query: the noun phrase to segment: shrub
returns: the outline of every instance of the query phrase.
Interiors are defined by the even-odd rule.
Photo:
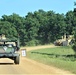
[[[76,57],[76,34],[74,34],[74,45],[72,47],[73,51],[74,49],[75,55]]]
[[[34,46],[39,45],[39,41],[37,40],[32,40],[30,41],[25,45],[30,46]]]

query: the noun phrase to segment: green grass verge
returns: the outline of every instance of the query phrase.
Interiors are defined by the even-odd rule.
[[[32,59],[43,63],[48,65],[52,65],[62,69],[67,70],[71,72],[76,74],[76,59],[74,55],[74,52],[71,47],[59,47],[55,48],[48,48],[36,50],[31,51],[27,52],[27,57]]]

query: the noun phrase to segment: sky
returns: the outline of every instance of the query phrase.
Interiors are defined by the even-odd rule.
[[[28,12],[32,12],[37,11],[40,9],[44,9],[42,10],[47,11],[53,10],[54,12],[62,14],[62,13],[66,14],[66,12],[67,12],[74,9],[74,4],[75,0],[0,0],[0,17],[3,15],[10,15],[14,13],[18,14],[23,17],[27,15]]]

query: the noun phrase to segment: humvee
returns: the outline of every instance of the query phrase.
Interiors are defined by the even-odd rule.
[[[20,54],[18,52],[20,48],[19,47],[19,41],[18,40],[14,40],[2,39],[1,37],[0,42],[0,58],[9,58],[13,60],[14,60],[15,65],[16,64],[19,64],[20,62]]]

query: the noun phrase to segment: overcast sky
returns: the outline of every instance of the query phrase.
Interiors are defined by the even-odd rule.
[[[54,12],[62,14],[60,13],[64,13],[64,14],[69,11],[74,9],[74,1],[76,0],[0,0],[0,17],[5,14],[6,15],[12,15],[10,14],[14,13],[18,14],[23,17],[24,16],[26,16],[28,12],[32,12],[37,11],[40,9],[43,9],[45,11],[53,10]]]

